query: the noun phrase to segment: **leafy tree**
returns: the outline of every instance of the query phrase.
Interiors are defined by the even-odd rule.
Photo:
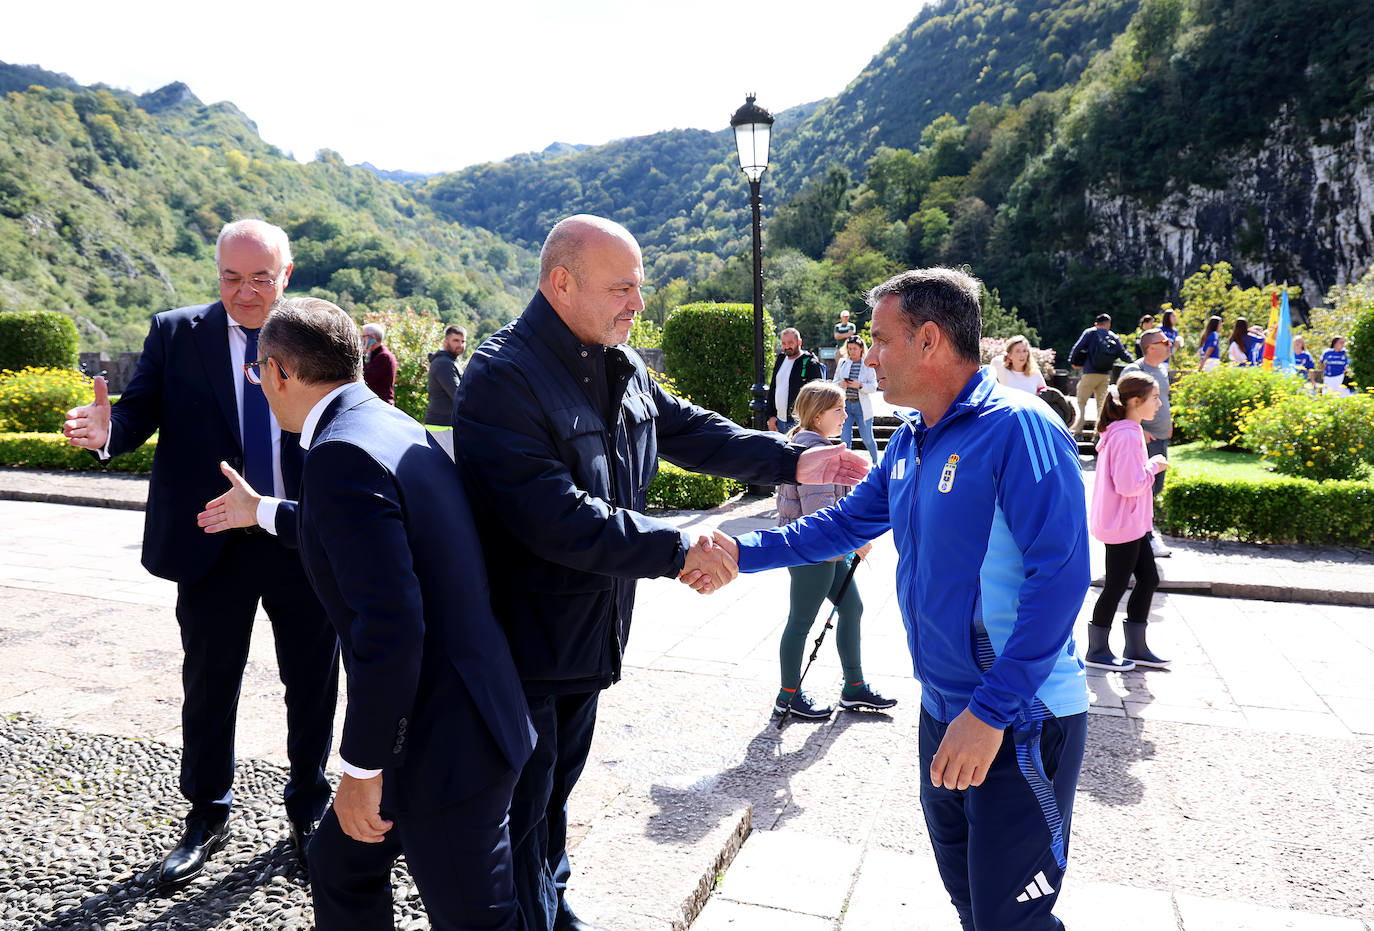
[[[848,172],[841,166],[831,165],[822,178],[808,184],[796,198],[776,211],[768,227],[769,249],[794,249],[813,259],[819,259],[825,251],[848,204],[850,180]]]

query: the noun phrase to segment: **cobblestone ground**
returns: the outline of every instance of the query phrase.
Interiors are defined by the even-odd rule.
[[[209,862],[205,876],[168,898],[155,893],[154,872],[163,855],[179,840],[182,810],[168,810],[168,799],[176,800],[180,750],[155,741],[93,735],[43,726],[22,715],[0,717],[0,927],[8,931],[125,931],[129,929],[303,929],[314,924],[305,877],[287,840],[280,800],[285,777],[283,768],[258,761],[239,762],[229,844]],[[413,885],[402,867],[394,874],[397,926],[402,931],[429,927]]]

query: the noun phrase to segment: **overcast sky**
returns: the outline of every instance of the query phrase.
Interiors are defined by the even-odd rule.
[[[180,79],[204,102],[232,101],[257,123],[262,138],[306,161],[320,148],[334,148],[350,163],[370,161],[381,168],[439,172],[542,148],[554,141],[594,144],[670,128],[723,129],[747,91],[756,91],[759,104],[774,111],[839,93],[917,13],[926,0],[786,0],[662,2],[651,0],[498,0],[494,2],[418,3],[413,0],[249,3],[233,6],[162,0],[48,2],[25,0],[7,5],[0,37],[0,60],[67,73],[82,84],[99,82],[141,93]]]

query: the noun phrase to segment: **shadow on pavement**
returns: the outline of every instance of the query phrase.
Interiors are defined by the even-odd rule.
[[[651,798],[660,810],[649,819],[646,836],[660,843],[696,842],[717,826],[708,820],[696,820],[686,837],[681,833],[681,819],[671,816],[684,808],[692,809],[703,792],[746,800],[752,805],[752,822],[757,829],[771,830],[805,812],[795,801],[791,788],[792,778],[823,758],[831,744],[850,727],[887,726],[893,723],[893,716],[880,712],[837,712],[830,720],[817,722],[793,718],[779,731],[772,717],[748,744],[743,759],[735,766],[703,779],[686,791],[656,784],[651,788]],[[803,743],[794,749],[783,751],[784,736],[794,728],[810,729]]]
[[[156,865],[87,899],[79,906],[58,914],[39,927],[41,931],[75,931],[108,926],[138,908],[146,917],[141,926],[165,928],[213,928],[231,916],[257,889],[267,886],[279,875],[303,884],[305,879],[294,852],[284,839],[223,876],[212,885],[201,885],[194,881],[184,888],[165,895],[158,890],[156,882]],[[156,903],[162,900],[171,904],[156,914]]]
[[[1155,743],[1141,738],[1141,724],[1137,719],[1089,714],[1087,742],[1077,790],[1103,804],[1116,807],[1127,807],[1141,804],[1146,786],[1132,771],[1135,763],[1155,757]]]

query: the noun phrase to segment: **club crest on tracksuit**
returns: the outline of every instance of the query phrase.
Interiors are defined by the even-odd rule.
[[[958,454],[950,454],[946,463],[942,470],[940,480],[937,488],[940,493],[948,493],[952,488],[953,483],[958,462],[960,458]]]

